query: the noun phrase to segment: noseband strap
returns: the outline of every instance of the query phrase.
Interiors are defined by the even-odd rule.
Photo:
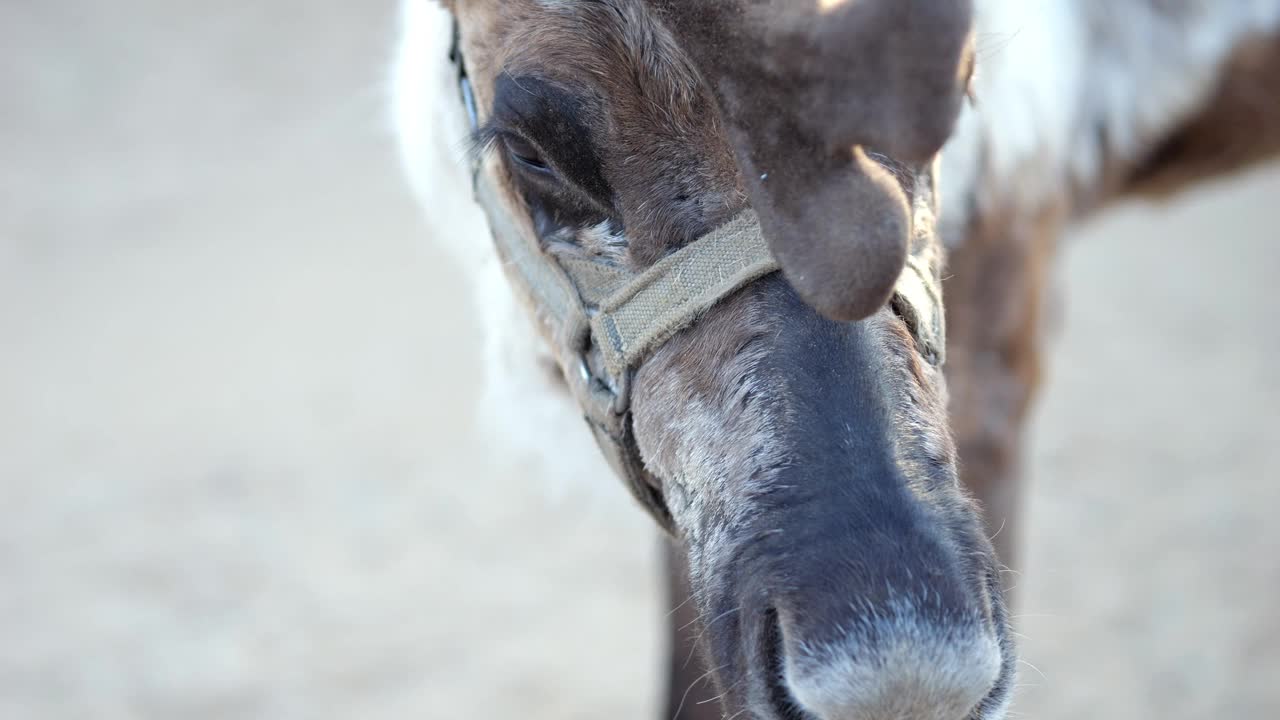
[[[629,402],[631,377],[640,364],[666,341],[740,288],[780,268],[766,244],[755,212],[748,209],[637,274],[590,256],[556,256],[542,248],[524,207],[512,207],[513,193],[501,191],[502,168],[494,157],[486,166],[477,156],[472,167],[476,201],[483,207],[509,278],[527,298],[549,334],[558,365],[610,465],[627,483],[633,494],[669,532],[674,528],[657,480],[645,469],[634,436]],[[936,289],[934,264],[913,255],[901,279],[893,302],[912,329],[926,358],[940,363],[942,348],[941,303]],[[456,66],[462,99],[473,129],[479,125],[478,111],[461,54],[456,23],[451,58]]]

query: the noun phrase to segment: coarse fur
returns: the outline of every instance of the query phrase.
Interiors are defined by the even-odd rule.
[[[903,320],[886,308],[851,326],[824,320],[777,278],[756,282],[650,357],[635,378],[635,429],[642,453],[677,518],[685,568],[703,621],[704,651],[726,710],[768,717],[963,717],[1002,718],[1010,697],[1014,654],[994,560],[971,501],[956,488],[956,448],[964,459],[964,482],[985,502],[987,533],[998,532],[1002,560],[1012,562],[1017,516],[1017,460],[1024,415],[1038,385],[1048,274],[1058,233],[1071,220],[1127,192],[1174,187],[1275,152],[1280,109],[1253,96],[1280,74],[1280,0],[1205,3],[1188,0],[977,0],[975,103],[964,107],[942,158],[942,235],[952,250],[948,286],[950,420],[945,381],[921,356]],[[561,95],[559,115],[573,120],[585,155],[538,145],[557,133],[517,127],[553,169],[589,192],[513,180],[550,253],[590,253],[638,270],[761,197],[755,174],[740,175],[747,136],[724,122],[723,101],[702,84],[709,66],[668,32],[653,4],[637,0],[460,0],[448,4],[458,14],[482,112],[502,103],[501,77],[543,101]],[[549,473],[597,484],[607,476],[546,352],[492,252],[482,218],[471,206],[461,141],[466,131],[447,54],[450,17],[429,0],[407,0],[397,82],[397,122],[410,176],[433,221],[470,269],[487,328],[488,416],[507,423],[495,432],[530,455],[557,449]],[[1234,147],[1227,164],[1214,159],[1223,116],[1246,112],[1263,130],[1253,144]],[[874,156],[895,191],[909,197],[919,166]],[[710,707],[689,702],[678,717],[691,720]],[[804,146],[790,155],[803,168]],[[1212,98],[1219,114],[1203,112]]]
[[[866,686],[848,683],[859,672],[894,686],[910,685],[922,704],[986,703],[990,711],[976,717],[998,717],[1012,684],[1013,650],[1007,634],[991,631],[1005,622],[996,573],[968,497],[956,491],[955,451],[946,427],[945,398],[937,369],[921,360],[903,323],[887,309],[854,326],[827,323],[806,307],[776,278],[743,291],[704,318],[705,332],[679,335],[654,355],[637,376],[636,418],[646,462],[664,479],[668,505],[679,520],[695,599],[708,621],[705,652],[730,678],[751,678],[737,654],[739,633],[758,637],[744,646],[756,653],[745,664],[769,667],[770,656],[751,616],[777,613],[788,687],[811,713],[838,706],[873,717],[893,717],[893,696],[858,692]],[[730,708],[764,705],[769,684],[746,681],[739,687],[721,687]],[[850,580],[834,598],[817,589],[828,583],[868,576],[878,578],[874,587]],[[924,568],[948,568],[944,582],[926,580]],[[887,617],[898,634],[878,635],[872,629]],[[946,638],[936,646],[921,638]]]

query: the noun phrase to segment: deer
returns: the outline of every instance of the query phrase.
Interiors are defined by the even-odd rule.
[[[406,171],[436,237],[466,270],[486,331],[484,412],[491,434],[517,450],[554,455],[557,471],[592,482],[614,473],[669,537],[670,651],[667,718],[998,720],[1009,712],[1018,661],[1002,569],[1017,565],[1025,420],[1042,380],[1044,303],[1059,236],[1073,224],[1125,198],[1161,199],[1280,153],[1280,0],[816,0],[404,0],[393,109]]]

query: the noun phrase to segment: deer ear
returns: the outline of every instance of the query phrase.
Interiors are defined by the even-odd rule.
[[[907,258],[911,221],[907,198],[896,178],[857,147],[836,156],[781,150],[780,157],[771,157],[768,150],[752,152],[735,142],[750,195],[765,237],[789,282],[806,302],[824,315],[838,321],[855,321],[875,313],[888,302]]]

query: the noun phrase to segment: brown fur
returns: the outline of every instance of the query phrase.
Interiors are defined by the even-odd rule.
[[[1169,196],[1204,178],[1231,173],[1280,154],[1280,36],[1253,38],[1236,49],[1223,71],[1214,95],[1205,105],[1205,111],[1153,148],[1122,182],[1124,191],[1149,196]]]
[[[1064,198],[1031,217],[1005,210],[985,213],[975,218],[962,243],[950,253],[945,290],[947,298],[948,346],[947,378],[951,394],[951,421],[962,459],[961,470],[964,483],[983,503],[987,525],[1003,563],[1014,567],[1020,534],[1020,464],[1026,416],[1041,382],[1050,278],[1058,238],[1066,218]]]

